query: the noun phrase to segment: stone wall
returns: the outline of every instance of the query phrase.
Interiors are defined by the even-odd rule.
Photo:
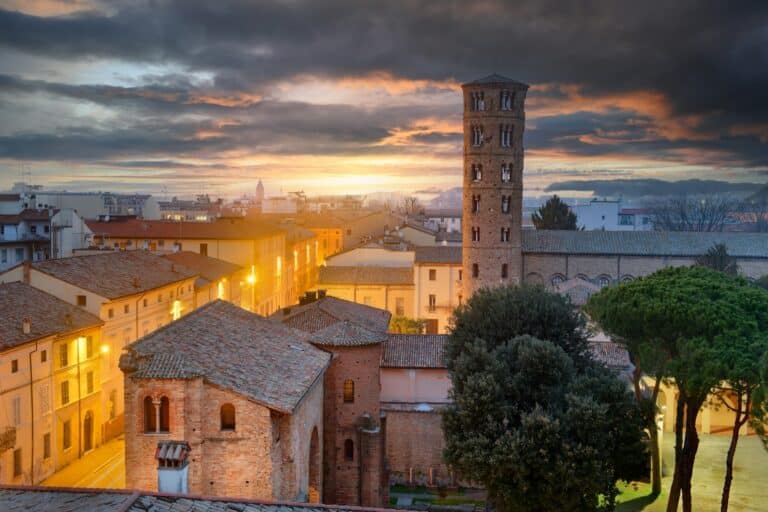
[[[449,485],[454,482],[442,457],[444,442],[441,425],[441,416],[439,411],[435,410],[422,412],[418,411],[406,411],[386,410],[387,432],[386,453],[389,470],[389,480],[391,484],[422,485]]]

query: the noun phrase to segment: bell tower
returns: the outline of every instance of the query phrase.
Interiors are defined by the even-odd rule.
[[[464,102],[463,120],[464,140],[462,243],[462,267],[463,297],[468,300],[479,288],[521,283],[522,278],[521,231],[522,212],[524,104],[528,85],[495,74],[462,85]]]

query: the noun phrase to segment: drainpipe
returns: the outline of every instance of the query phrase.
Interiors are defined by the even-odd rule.
[[[31,485],[35,485],[34,468],[35,461],[34,454],[35,439],[34,412],[34,388],[33,390],[34,379],[32,365],[32,354],[38,352],[38,340],[35,343],[35,349],[28,354],[29,368],[30,375],[29,380],[30,399],[31,421],[31,452],[30,471]]]
[[[78,458],[82,458],[82,440],[83,436],[82,427],[82,417],[81,410],[82,406],[81,385],[81,376],[80,353],[80,341],[81,337],[78,337],[76,341],[77,361],[77,377],[78,383],[77,387],[78,393],[78,430],[80,435],[78,437]]]

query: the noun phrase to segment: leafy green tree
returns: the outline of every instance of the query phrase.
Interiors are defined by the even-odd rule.
[[[403,316],[393,316],[390,321],[389,331],[393,333],[406,334],[423,334],[426,329],[426,321],[422,319],[415,319]]]
[[[532,214],[532,221],[536,229],[545,230],[577,230],[577,217],[563,201],[555,194],[542,206],[537,211]]]
[[[612,373],[589,358],[583,317],[563,298],[534,285],[478,291],[467,304],[457,309],[447,349],[447,360],[452,381],[452,403],[443,416],[443,427],[446,440],[445,459],[466,478],[483,484],[497,509],[507,511],[576,511],[613,509],[617,479],[635,479],[647,469],[636,464],[646,460],[640,415],[631,395]],[[536,339],[548,336],[551,341]]]
[[[758,335],[765,309],[768,305],[759,289],[748,284],[746,280],[704,267],[696,266],[664,269],[644,278],[602,290],[589,299],[586,310],[605,331],[626,345],[633,360],[658,380],[665,377],[673,380],[679,391],[675,429],[675,470],[667,508],[668,512],[676,512],[681,494],[684,512],[692,511],[691,482],[695,458],[699,443],[696,421],[699,411],[709,395],[729,376],[723,364],[732,352],[733,340],[748,340]]]
[[[739,270],[736,259],[729,255],[725,244],[714,244],[704,255],[700,256],[696,259],[696,264],[702,266],[723,272],[730,275],[737,275]]]

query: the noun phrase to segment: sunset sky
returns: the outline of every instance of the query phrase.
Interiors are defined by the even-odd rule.
[[[768,2],[637,1],[567,2],[540,0],[505,2],[485,1],[284,1],[0,0],[0,190],[19,180],[21,167],[31,170],[33,182],[71,190],[97,189],[186,195],[204,191],[229,196],[252,191],[260,177],[270,193],[302,189],[307,192],[435,191],[461,185],[461,100],[459,84],[495,72],[531,84],[527,102],[525,193],[537,195],[550,183],[563,180],[634,178],[688,179],[697,178],[765,183],[768,170]]]

